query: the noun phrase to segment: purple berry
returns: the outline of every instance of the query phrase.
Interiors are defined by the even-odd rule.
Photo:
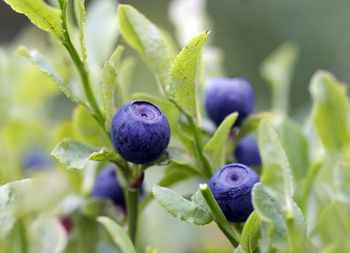
[[[241,138],[239,142],[238,142],[234,152],[234,155],[238,163],[240,163],[244,164],[248,166],[261,166],[261,159],[258,145],[256,139],[252,136],[243,136],[245,137]]]
[[[219,169],[214,173],[209,182],[209,187],[214,197],[227,219],[232,222],[245,222],[253,210],[251,199],[251,192],[254,185],[259,181],[259,177],[256,172],[243,164],[233,163],[234,164],[229,164]]]
[[[112,201],[117,205],[120,206],[125,209],[125,200],[124,193],[122,188],[117,180],[116,170],[114,166],[113,165],[109,165],[109,166],[104,167],[98,174],[96,178],[94,186],[92,192],[92,197],[95,198],[108,199]]]
[[[148,101],[142,100],[137,100],[126,103],[119,108],[112,119],[111,130],[111,136],[113,144],[116,150],[125,160],[138,164],[144,164],[152,162],[159,158],[167,148],[170,138],[170,127],[166,117],[159,107]]]
[[[238,112],[239,114],[238,118],[234,126],[239,126],[246,117],[254,111],[255,103],[255,96],[254,91],[252,87],[246,79],[240,78],[217,78],[212,80],[208,87],[206,91],[205,98],[205,108],[208,115],[211,120],[218,126],[223,121],[225,117],[234,112]]]

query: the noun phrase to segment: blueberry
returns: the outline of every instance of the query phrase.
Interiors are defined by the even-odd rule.
[[[52,165],[52,161],[50,157],[47,154],[40,150],[34,149],[36,150],[30,150],[26,152],[23,156],[22,165],[24,169],[41,169],[50,167]]]
[[[113,144],[116,150],[125,160],[138,164],[143,164],[152,162],[160,157],[167,147],[170,139],[170,127],[166,117],[159,107],[148,101],[142,100],[135,100],[122,105],[117,111],[112,119],[111,130],[111,136]]]
[[[244,164],[248,166],[261,166],[261,159],[259,150],[258,145],[256,139],[252,136],[243,136],[245,137],[241,138],[239,142],[238,142],[234,152],[234,156],[235,156],[237,162],[240,163]]]
[[[251,192],[255,183],[259,182],[259,177],[256,172],[243,164],[233,163],[234,164],[229,164],[219,169],[214,173],[209,182],[209,187],[218,204],[228,220],[234,222],[244,222],[253,210],[251,199]]]
[[[109,199],[115,203],[115,204],[124,208],[125,210],[125,199],[123,190],[119,183],[118,184],[117,177],[115,167],[112,165],[103,168],[98,174],[96,178],[94,186],[92,192],[92,197],[95,198]]]
[[[205,108],[208,115],[211,120],[218,126],[223,121],[225,117],[234,112],[238,112],[239,114],[238,118],[234,126],[239,126],[244,119],[250,114],[254,111],[255,103],[255,96],[254,91],[252,87],[246,79],[240,78],[217,78],[212,80],[208,87],[206,91],[205,98]]]

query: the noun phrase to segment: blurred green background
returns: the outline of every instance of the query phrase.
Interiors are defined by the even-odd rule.
[[[320,68],[329,70],[341,81],[350,82],[349,64],[350,54],[350,31],[349,27],[350,21],[350,1],[344,0],[315,0],[301,1],[267,0],[223,0],[219,1],[207,1],[206,8],[211,20],[210,30],[213,32],[209,43],[223,50],[224,54],[224,67],[228,76],[242,76],[249,80],[255,88],[257,95],[258,111],[269,107],[270,100],[268,87],[259,74],[259,66],[263,59],[283,42],[289,40],[296,41],[300,48],[300,56],[298,60],[290,94],[291,103],[290,109],[294,118],[299,118],[308,106],[310,101],[310,96],[308,90],[308,84],[313,73]],[[174,34],[174,27],[168,16],[169,0],[150,0],[144,1],[138,0],[128,1],[124,0],[120,3],[127,3],[134,6],[151,19],[155,23]],[[12,41],[28,22],[25,17],[12,11],[5,3],[1,1],[0,8],[0,38],[2,44]],[[133,77],[133,83],[136,90],[140,91],[157,92],[155,82],[148,69],[139,61],[137,67],[138,75]],[[209,28],[203,26],[203,30]]]

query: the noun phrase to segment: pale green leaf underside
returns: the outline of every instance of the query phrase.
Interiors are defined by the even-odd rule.
[[[293,180],[290,167],[284,150],[276,133],[273,129],[272,126],[265,122],[262,122],[258,129],[258,139],[259,147],[262,159],[263,167],[263,172],[261,176],[261,181],[268,190],[269,194],[270,194],[287,210],[291,210],[291,199],[293,195]]]
[[[349,136],[348,132],[349,128],[348,124],[349,108],[349,103],[347,95],[346,86],[336,80],[334,76],[330,73],[325,71],[318,71],[312,78],[310,88],[313,102],[312,117],[313,125],[324,146],[328,151],[333,152],[339,151],[343,146],[343,145],[349,141]]]
[[[55,157],[59,163],[63,165],[66,169],[83,169],[86,165],[89,160],[93,160],[98,161],[107,160],[111,161],[116,160],[120,160],[120,156],[116,153],[112,151],[105,147],[98,149],[94,147],[88,146],[70,138],[66,138],[59,142],[58,144],[52,152],[51,155]]]
[[[169,70],[171,65],[167,47],[162,34],[159,29],[146,18],[143,14],[139,13],[136,9],[129,5],[119,5],[118,12],[118,18],[120,31],[123,37],[129,44],[133,48],[138,51],[145,60],[152,68],[158,80],[160,89],[163,94],[165,94],[169,76]]]
[[[73,101],[82,105],[86,106],[86,105],[80,98],[73,94],[73,93],[71,89],[68,84],[65,83],[51,62],[38,52],[34,50],[30,51],[23,47],[19,47],[16,51],[16,54],[20,56],[24,57],[30,60],[35,66],[39,68],[40,71],[44,72],[47,76],[53,80],[66,96]]]
[[[134,246],[129,237],[126,233],[121,226],[111,219],[111,218],[103,216],[97,217],[97,221],[103,225],[108,232],[112,238],[115,244],[118,246],[122,253],[136,253]]]
[[[30,226],[28,230],[29,230],[29,244],[30,248],[29,253],[46,253],[48,252],[53,253],[61,253],[64,249],[68,240],[67,234],[60,222],[57,218],[51,217],[41,216],[34,220]]]
[[[26,15],[30,20],[34,24],[42,30],[54,33],[59,38],[64,32],[62,24],[61,14],[61,10],[52,7],[47,4],[42,0],[3,0],[12,7],[13,10],[19,13]]]
[[[22,193],[26,191],[29,187],[32,180],[30,179],[25,179],[16,181],[0,186],[0,225],[1,223],[0,230],[0,239],[5,238],[12,228],[18,218],[15,215],[15,208],[19,198],[20,198]]]
[[[226,143],[227,139],[232,127],[234,124],[238,116],[238,113],[232,113],[224,119],[224,120],[217,129],[213,136],[205,146],[204,148],[204,152],[206,152],[209,156],[210,160],[212,161],[214,169],[215,168],[219,168],[224,165],[226,147]]]
[[[175,60],[171,68],[170,73],[170,77],[169,88],[168,92],[170,96],[189,116],[193,117],[197,116],[198,106],[197,96],[197,92],[198,88],[196,84],[196,78],[198,62],[201,48],[209,36],[209,32],[206,31],[194,37],[190,42],[188,42],[178,55]]]
[[[276,248],[283,249],[286,247],[287,228],[282,211],[281,205],[268,194],[266,188],[263,184],[259,183],[254,186],[252,193],[252,199],[253,205],[255,210],[263,221],[268,222],[270,226],[270,232],[271,246]]]
[[[172,215],[188,223],[199,225],[204,225],[210,223],[212,219],[207,210],[197,203],[199,202],[203,203],[195,196],[192,202],[185,199],[173,191],[167,188],[155,185],[154,185],[152,189],[153,194],[158,203]]]
[[[85,43],[85,39],[84,24],[86,19],[85,0],[75,0],[74,3],[75,10],[76,14],[77,21],[79,26],[79,33],[80,45],[82,52],[84,62],[86,62],[87,58],[86,48]]]

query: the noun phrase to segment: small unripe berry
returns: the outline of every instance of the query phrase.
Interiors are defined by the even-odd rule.
[[[116,170],[114,166],[113,165],[109,165],[109,166],[104,167],[98,174],[96,178],[94,186],[92,192],[92,197],[95,198],[108,199],[112,201],[117,205],[125,209],[125,199],[123,190],[119,183],[117,179]]]
[[[237,162],[240,163],[244,164],[248,166],[261,166],[261,159],[258,145],[256,139],[252,136],[243,136],[239,141],[235,149],[234,154],[235,157]]]
[[[211,120],[218,126],[223,121],[225,117],[234,112],[238,112],[239,115],[236,121],[234,126],[239,126],[244,119],[250,114],[254,111],[255,103],[255,96],[254,91],[252,87],[246,79],[240,78],[217,78],[212,80],[207,89],[205,95],[205,108],[208,115]]]
[[[253,210],[251,199],[251,192],[254,185],[259,181],[259,177],[256,172],[243,164],[233,163],[234,164],[229,164],[219,169],[214,173],[209,182],[209,187],[213,195],[224,214],[229,221],[236,222],[244,222]]]
[[[113,144],[117,152],[126,160],[138,164],[144,164],[152,162],[159,158],[167,148],[170,138],[170,127],[166,117],[159,107],[148,101],[142,100],[137,100],[126,103],[119,108],[112,119],[111,130],[111,136]]]

